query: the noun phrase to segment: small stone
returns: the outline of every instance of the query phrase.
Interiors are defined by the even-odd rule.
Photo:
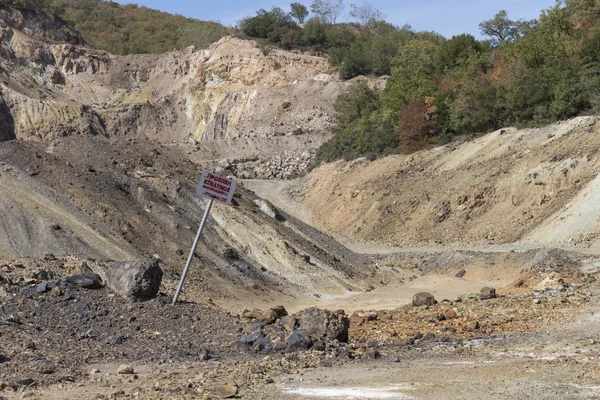
[[[453,319],[457,317],[457,314],[455,310],[451,309],[444,313],[444,317],[447,319]]]
[[[463,278],[466,273],[466,271],[465,270],[461,270],[455,274],[455,277],[459,278]]]
[[[30,378],[23,378],[15,381],[15,384],[19,386],[28,387],[33,386],[35,383],[34,379]]]
[[[104,340],[104,343],[111,345],[117,345],[122,344],[125,342],[126,338],[126,336],[122,335],[111,335]]]
[[[50,291],[50,295],[53,296],[58,297],[63,295],[64,293],[61,287],[59,286],[54,286]]]
[[[38,284],[35,291],[37,292],[35,293],[39,293],[41,294],[46,293],[48,289],[48,285],[45,283],[41,283],[39,284]]]
[[[359,326],[365,323],[366,319],[363,317],[355,313],[356,314],[351,315],[349,320],[352,325],[357,325]]]
[[[439,330],[442,332],[456,333],[456,328],[452,327],[445,327]]]
[[[431,306],[435,305],[435,300],[434,296],[429,293],[425,292],[419,292],[413,296],[412,303],[413,306]]]
[[[495,288],[485,287],[480,290],[479,299],[484,300],[495,298],[497,297],[496,290]]]
[[[71,285],[87,289],[98,289],[102,287],[101,281],[99,276],[95,274],[80,274],[74,275],[69,277],[64,280]]]
[[[119,367],[117,373],[123,375],[127,375],[134,374],[135,372],[133,366],[124,364],[120,366]]]
[[[214,391],[214,395],[218,398],[224,399],[229,398],[235,397],[238,393],[238,388],[236,385],[230,384],[226,384],[216,388]]]
[[[476,330],[480,328],[480,323],[477,321],[472,321],[467,324],[467,329],[471,331],[472,331]]]
[[[34,341],[27,341],[29,342],[25,343],[24,347],[29,350],[33,351],[37,350],[37,347]]]
[[[46,364],[40,368],[40,373],[43,374],[48,375],[52,374],[56,371],[56,367],[52,364]]]
[[[291,333],[292,332],[296,329],[298,322],[296,318],[292,316],[286,316],[281,319],[281,324],[286,331]]]
[[[378,350],[372,350],[367,353],[368,358],[374,360],[378,359],[382,356],[381,355]]]

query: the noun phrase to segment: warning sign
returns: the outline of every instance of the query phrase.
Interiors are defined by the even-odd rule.
[[[208,197],[225,204],[230,204],[237,186],[235,181],[220,177],[209,172],[204,172],[199,185],[196,191],[197,195]]]

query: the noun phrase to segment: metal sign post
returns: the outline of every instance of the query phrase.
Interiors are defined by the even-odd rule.
[[[231,203],[237,185],[235,181],[220,177],[208,172],[204,172],[201,180],[196,192],[197,195],[210,198],[209,200],[196,236],[179,284],[172,303],[174,306],[178,300],[180,294],[190,267],[193,258],[206,223],[214,200],[227,205]]]

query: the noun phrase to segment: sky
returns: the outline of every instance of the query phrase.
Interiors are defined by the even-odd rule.
[[[555,0],[505,0],[500,2],[487,0],[370,0],[371,4],[385,15],[387,21],[400,26],[407,24],[417,31],[425,30],[437,32],[447,37],[463,33],[469,33],[480,38],[478,23],[492,18],[501,9],[507,10],[510,20],[539,18],[541,10],[551,7],[555,4]],[[289,4],[294,1],[298,1],[308,7],[313,0],[250,0],[132,0],[128,1],[118,0],[121,4],[131,3],[203,20],[209,20],[218,21],[229,26],[235,25],[237,21],[245,17],[254,15],[256,10],[262,8],[269,9],[275,5],[289,11]],[[361,4],[363,0],[345,0],[346,8],[342,21],[351,21],[349,14],[349,4],[354,3]]]

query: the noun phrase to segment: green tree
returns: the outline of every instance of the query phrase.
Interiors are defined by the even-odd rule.
[[[281,42],[285,35],[288,31],[296,28],[296,24],[292,20],[291,16],[280,8],[274,7],[269,11],[261,9],[256,12],[256,16],[244,19],[240,24],[241,30],[247,35],[251,37],[268,39],[274,42]]]
[[[343,0],[313,0],[311,6],[311,10],[322,22],[327,23],[335,24],[337,20],[342,13],[345,7]]]
[[[491,19],[483,22],[479,24],[481,34],[492,38],[495,44],[499,44],[507,41],[511,42],[520,37],[526,24],[522,21],[513,21],[508,18],[508,12],[505,10],[501,10]]]
[[[117,54],[142,53],[160,53],[193,45],[200,47],[206,47],[211,43],[230,33],[231,30],[216,22],[207,22],[170,14],[133,4],[121,5],[115,1],[92,0],[49,0],[53,8],[64,10],[63,18],[67,24],[81,33],[84,38],[91,46]]]
[[[385,18],[384,14],[379,10],[374,7],[373,4],[367,1],[365,1],[357,5],[355,4],[351,4],[350,16],[354,18],[361,24],[366,26],[367,25],[375,23],[379,21],[383,21]]]
[[[290,15],[294,18],[298,20],[298,23],[303,24],[305,20],[309,14],[308,8],[302,4],[297,2],[295,2],[290,4],[291,10]]]
[[[439,43],[426,39],[415,39],[408,42],[399,48],[398,53],[392,62],[391,75],[383,94],[382,101],[386,111],[393,113],[397,113],[400,107],[416,100],[420,101],[424,101],[425,97],[433,96],[437,89],[433,79],[435,68],[435,56]]]
[[[339,96],[335,104],[336,116],[336,126],[333,138],[318,149],[317,156],[317,164],[323,161],[332,161],[340,158],[351,159],[363,156],[373,159],[382,154],[397,152],[400,140],[394,131],[394,124],[392,120],[382,114],[381,109],[380,94],[376,91],[370,89],[366,83],[361,82],[356,84]]]
[[[451,70],[468,59],[470,57],[475,54],[481,54],[482,50],[482,46],[472,35],[466,34],[461,34],[463,35],[454,36],[449,40],[442,43],[437,52],[435,58],[435,67],[438,74],[442,73],[447,69]]]

